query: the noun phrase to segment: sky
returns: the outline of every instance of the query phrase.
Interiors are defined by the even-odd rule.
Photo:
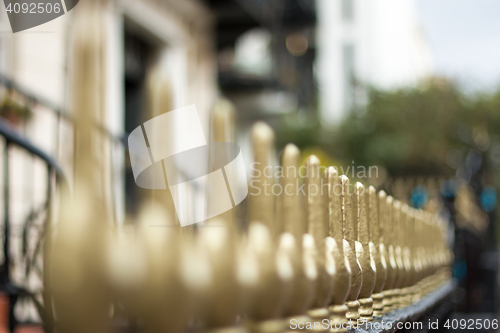
[[[457,79],[463,87],[471,90],[484,89],[492,89],[500,86],[500,0],[417,0],[423,31],[432,51],[434,71],[437,74],[442,74]]]

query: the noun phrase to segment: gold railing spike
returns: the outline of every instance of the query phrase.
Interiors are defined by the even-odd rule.
[[[237,240],[229,229],[224,227],[207,227],[199,229],[196,241],[201,249],[207,256],[212,274],[211,284],[206,288],[206,293],[202,295],[203,304],[200,318],[203,323],[204,327],[207,331],[226,331],[241,330],[237,326],[237,321],[243,312],[243,291],[241,287],[241,282],[237,274],[238,270],[237,260],[239,254]],[[252,271],[247,274],[257,274]]]
[[[252,222],[249,227],[248,236],[248,245],[255,254],[257,259],[259,279],[252,289],[252,296],[251,307],[247,310],[248,326],[252,332],[261,333],[279,333],[286,329],[288,325],[287,321],[280,318],[283,314],[286,307],[285,301],[289,298],[290,289],[293,278],[293,266],[288,249],[288,245],[282,243],[275,245],[269,228],[263,224],[258,222]]]
[[[275,219],[275,197],[271,190],[275,180],[272,165],[272,160],[274,153],[274,132],[265,122],[258,122],[252,128],[252,141],[254,161],[253,167],[254,173],[252,176],[249,197],[249,221],[258,221],[266,225],[271,230],[273,230],[273,223]]]
[[[392,298],[394,294],[393,289],[395,285],[397,277],[397,268],[394,241],[395,236],[393,206],[394,200],[392,196],[387,196],[384,209],[384,232],[383,236],[387,253],[387,279],[383,289],[384,299],[383,298],[384,313],[387,313],[393,310]]]
[[[314,240],[310,234],[304,234],[297,242],[291,233],[284,232],[280,239],[280,248],[290,256],[293,267],[293,277],[291,283],[291,293],[289,302],[285,305],[284,314],[285,320],[290,323],[294,320],[297,324],[304,325],[311,322],[311,318],[306,313],[311,306],[316,292],[316,281],[318,274],[316,263],[316,250],[314,244]]]
[[[373,246],[370,250],[370,233],[368,223],[368,215],[365,198],[366,198],[365,187],[360,182],[356,182],[354,187],[353,196],[353,205],[354,219],[357,223],[357,231],[356,256],[361,267],[362,281],[360,292],[358,296],[358,300],[360,304],[359,312],[361,321],[373,321],[373,300],[371,297],[375,284],[376,274],[376,269],[373,251]]]
[[[212,142],[235,142],[235,107],[229,100],[222,98],[217,101],[212,109],[211,130]]]
[[[279,198],[275,230],[275,235],[279,235],[283,232],[291,232],[294,236],[299,245],[303,234],[307,232],[307,222],[305,221],[304,210],[299,191],[300,185],[299,165],[300,163],[300,151],[294,144],[288,144],[283,150],[281,158],[281,166],[283,170],[283,175],[281,184],[281,193]]]
[[[344,248],[344,253],[349,263],[351,270],[351,283],[346,303],[348,310],[345,317],[350,321],[351,325],[355,327],[357,320],[361,317],[358,311],[360,304],[357,299],[361,288],[362,281],[361,268],[356,257],[356,242],[354,230],[354,226],[351,196],[349,185],[349,178],[344,175],[341,176],[342,192],[342,208],[343,232],[344,240],[343,244]]]
[[[430,239],[431,231],[429,223],[429,215],[424,211],[421,229],[422,235],[426,235],[428,236],[422,239],[421,247],[422,255],[421,255],[423,266],[421,286],[421,297],[423,297],[427,292],[428,277],[430,276],[431,266],[431,262],[429,254],[429,248],[431,245]]]
[[[421,241],[423,225],[424,212],[421,209],[416,212],[415,224],[414,228],[415,232],[413,246],[413,263],[415,270],[415,276],[413,284],[414,286],[413,303],[417,302],[420,298],[421,293],[420,282],[423,277],[423,261],[422,254]]]
[[[172,95],[171,86],[167,76],[156,66],[149,71],[147,79],[147,93],[145,117],[140,122],[152,119],[164,113],[172,110]],[[156,209],[164,209],[170,220],[173,225],[179,225],[176,221],[175,208],[171,192],[170,190],[153,191],[141,188],[137,188],[139,195],[139,207],[143,205],[149,206],[152,202],[160,208]],[[154,131],[148,135],[148,140],[150,147],[154,145],[158,147],[164,146],[168,144],[163,141],[160,134]],[[167,183],[166,179],[162,177],[158,182]]]
[[[351,273],[349,263],[345,258],[343,242],[342,198],[342,183],[337,171],[334,167],[328,167],[324,174],[324,182],[328,184],[328,197],[329,232],[331,239],[332,252],[335,262],[336,272],[334,276],[333,289],[333,295],[330,307],[331,319],[334,331],[339,332],[345,332],[346,322],[347,307],[345,303],[349,292],[351,280]]]
[[[281,157],[281,166],[284,174],[281,180],[281,193],[278,199],[277,219],[275,227],[275,238],[279,237],[280,246],[289,254],[293,266],[294,272],[293,278],[291,282],[291,291],[290,300],[285,309],[284,314],[288,321],[294,320],[304,325],[312,320],[305,313],[311,307],[316,292],[315,287],[316,279],[318,274],[316,266],[315,254],[307,249],[303,251],[304,238],[308,228],[304,206],[299,190],[301,181],[299,173],[300,157],[300,151],[294,144],[288,144],[283,151]]]
[[[109,310],[113,304],[121,304],[129,316],[135,318],[145,332],[179,333],[194,329],[207,333],[292,333],[292,322],[308,331],[346,332],[345,323],[355,329],[359,319],[370,321],[393,310],[410,305],[451,279],[452,255],[446,235],[446,222],[436,214],[440,201],[433,189],[435,182],[428,180],[431,198],[425,210],[410,208],[407,203],[410,187],[426,183],[423,179],[389,180],[395,198],[358,182],[351,189],[349,179],[330,166],[323,172],[318,158],[314,155],[307,158],[304,185],[299,170],[301,155],[296,145],[288,144],[282,152],[279,184],[275,184],[279,169],[274,169],[274,131],[264,122],[255,123],[251,131],[254,163],[248,200],[248,213],[243,222],[249,222],[245,232],[237,232],[234,209],[215,217],[207,224],[188,228],[165,228],[158,224],[172,225],[174,208],[169,190],[161,193],[144,191],[136,223],[113,228],[110,224],[107,161],[108,148],[104,148],[103,134],[94,130],[95,123],[105,124],[102,71],[105,41],[102,32],[104,25],[100,1],[85,2],[76,18],[74,36],[74,90],[72,101],[76,121],[74,198],[65,194],[61,201],[60,221],[54,244],[53,259],[53,301],[48,287],[45,292],[44,304],[53,304],[57,314],[57,331],[63,333],[103,332],[110,320]],[[234,106],[223,98],[215,104],[211,114],[210,142],[235,142]],[[171,109],[171,93],[169,83],[154,69],[149,73],[147,118],[152,118]],[[476,211],[470,200],[470,190],[462,185],[457,199],[463,215],[471,217]],[[279,185],[280,194],[275,194],[275,185]],[[331,327],[325,328],[325,320],[329,321]]]
[[[372,296],[373,302],[373,317],[381,317],[383,314],[383,296],[382,292],[387,276],[387,266],[385,256],[385,248],[382,242],[381,222],[379,216],[379,200],[386,200],[385,192],[381,191],[378,197],[374,186],[370,186],[367,191],[366,198],[367,196],[367,202],[368,220],[370,235],[370,247],[375,263],[376,269],[375,284]]]
[[[433,276],[434,266],[433,258],[434,254],[433,243],[434,243],[433,238],[434,233],[433,222],[431,218],[432,213],[424,212],[423,226],[422,230],[422,234],[427,236],[422,239],[422,255],[424,266],[423,274],[423,278],[421,282],[421,296],[423,296],[430,292],[434,280]]]
[[[211,116],[211,126],[210,130],[211,134],[212,142],[226,142],[235,143],[235,114],[234,105],[228,100],[224,98],[220,98],[215,104],[212,109]],[[236,209],[231,209],[217,216],[218,221],[224,221],[225,225],[233,230],[233,234],[237,232],[236,214]],[[226,151],[227,156],[231,155],[229,151]],[[214,157],[211,153],[212,165]],[[208,201],[212,200],[209,196]]]
[[[105,125],[106,115],[104,111],[105,95],[102,84],[104,80],[102,68],[104,61],[106,41],[104,32],[104,20],[99,3],[87,3],[79,9],[79,15],[76,15],[73,33],[73,60],[74,64],[72,88],[73,92],[71,106],[76,119],[76,131],[75,150],[79,153],[74,155],[75,173],[75,190],[80,186],[88,186],[94,196],[104,195],[101,187],[106,180],[101,174],[105,169],[100,167],[105,156],[99,156],[104,147],[103,134],[93,127],[95,123]],[[86,24],[92,24],[91,28]]]
[[[401,211],[400,240],[401,253],[403,268],[403,278],[400,287],[399,307],[405,307],[410,304],[408,302],[408,297],[409,289],[411,278],[411,273],[412,269],[411,264],[411,254],[409,245],[408,232],[412,217],[411,208],[406,204],[402,204]]]
[[[328,178],[329,188],[329,235],[336,240],[337,243],[342,243],[343,237],[343,231],[342,208],[342,190],[343,190],[341,177],[338,175],[338,171],[333,167],[328,167],[324,175]]]
[[[329,313],[328,306],[332,297],[333,277],[335,273],[335,269],[333,256],[331,252],[331,248],[327,242],[327,238],[329,229],[328,210],[328,191],[324,189],[320,167],[320,161],[316,156],[312,155],[307,160],[306,165],[307,169],[306,182],[306,191],[307,203],[306,208],[309,234],[313,236],[317,252],[316,257],[316,265],[318,272],[318,277],[316,283],[316,294],[312,305],[312,309],[308,311],[308,315],[315,321],[324,319],[329,317]]]
[[[158,226],[156,221],[168,221],[171,217],[163,207],[152,203],[142,207],[139,217],[140,223],[137,227],[137,240],[139,253],[143,252],[144,260],[138,263],[137,253],[130,254],[128,258],[122,258],[126,263],[135,265],[128,266],[128,275],[139,274],[141,269],[145,271],[139,285],[138,295],[130,295],[129,303],[136,312],[137,316],[143,321],[146,332],[178,332],[186,329],[191,316],[193,304],[196,304],[195,295],[209,285],[212,278],[207,270],[203,271],[203,265],[196,265],[194,260],[199,260],[201,254],[193,253],[192,240],[185,236],[181,238],[181,229]],[[114,264],[110,262],[110,267],[116,267],[120,262],[115,260]]]
[[[393,243],[396,262],[396,278],[393,291],[392,298],[391,297],[392,306],[391,304],[392,309],[396,309],[400,307],[399,303],[400,299],[401,289],[405,276],[405,272],[402,253],[402,245],[403,241],[402,237],[403,223],[404,216],[402,213],[402,202],[399,200],[395,200],[393,204],[393,231],[394,229],[393,238]]]
[[[74,20],[72,43],[73,50],[72,97],[71,105],[75,120],[75,135],[74,174],[73,193],[69,193],[69,188],[65,188],[61,194],[59,220],[52,253],[52,281],[43,281],[52,287],[52,294],[46,291],[45,300],[46,314],[52,316],[52,305],[57,315],[56,325],[59,333],[79,333],[104,330],[112,298],[104,276],[106,261],[104,256],[110,223],[107,204],[109,199],[105,186],[108,182],[105,156],[106,150],[102,133],[98,133],[94,126],[96,122],[102,125],[105,118],[102,67],[104,63],[105,37],[105,25],[102,8],[99,3],[82,3]]]
[[[407,306],[412,304],[413,300],[414,286],[416,278],[415,257],[415,244],[416,240],[415,227],[415,223],[417,210],[408,206],[408,215],[405,234],[405,241],[404,254],[405,264],[409,267],[407,271],[407,279],[405,284],[406,286],[404,294],[405,295],[404,304]]]
[[[319,159],[313,155],[307,159],[306,165],[307,169],[306,184],[306,191],[307,203],[306,207],[308,224],[308,232],[314,237],[316,244],[319,253],[323,253],[324,247],[324,240],[328,234],[328,218],[325,214],[325,204],[327,196],[323,195],[322,180],[320,169],[320,164]],[[318,255],[318,259],[324,263],[324,255]]]

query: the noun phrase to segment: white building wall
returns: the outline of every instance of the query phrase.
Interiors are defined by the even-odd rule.
[[[358,83],[362,85],[371,85],[387,89],[413,84],[430,74],[432,64],[430,52],[420,27],[416,0],[317,0],[318,31],[318,51],[316,71],[320,92],[320,110],[322,119],[325,125],[338,123],[348,112],[356,95],[349,83],[349,67],[352,66],[352,71]],[[345,15],[345,7],[352,4],[352,19]],[[354,59],[348,58],[351,53]]]

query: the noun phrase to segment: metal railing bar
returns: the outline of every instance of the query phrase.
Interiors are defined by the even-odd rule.
[[[57,116],[62,118],[74,124],[76,121],[75,117],[65,111],[53,102],[43,97],[39,96],[25,88],[20,85],[13,80],[2,74],[0,74],[0,84],[13,89],[30,100],[34,102],[44,106],[53,112]],[[106,128],[100,124],[95,124],[97,129],[105,134],[108,138],[120,143],[127,149],[127,143],[128,133],[124,133],[123,135],[118,135],[113,133]]]
[[[64,180],[65,184],[70,184],[65,174],[60,166],[55,159],[42,150],[37,147],[24,137],[15,132],[6,122],[0,119],[0,136],[4,137],[7,143],[12,143],[20,147],[37,156],[41,159],[45,161],[49,167],[53,168],[57,175],[59,177]]]

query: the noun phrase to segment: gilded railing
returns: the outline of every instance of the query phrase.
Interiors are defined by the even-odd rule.
[[[74,124],[75,149],[73,187],[63,186],[55,192],[56,179],[65,179],[59,166],[47,155],[13,135],[0,122],[0,133],[5,139],[5,199],[9,196],[9,144],[20,145],[47,163],[47,201],[58,195],[54,209],[49,211],[36,247],[43,247],[36,255],[43,253],[43,289],[39,294],[31,293],[47,332],[100,332],[115,331],[174,332],[211,331],[260,332],[287,332],[295,330],[343,332],[350,328],[362,329],[372,322],[414,320],[443,299],[452,288],[450,268],[452,257],[446,237],[448,223],[435,213],[413,208],[382,191],[350,179],[333,167],[324,167],[316,156],[309,156],[301,166],[301,151],[290,143],[281,152],[279,166],[274,166],[274,132],[263,122],[254,125],[251,132],[253,164],[249,197],[238,207],[195,227],[180,228],[175,221],[174,205],[168,192],[143,192],[138,216],[124,225],[117,224],[106,192],[114,178],[109,175],[104,161],[108,161],[110,136],[104,129],[106,93],[102,88],[105,44],[99,1],[89,1],[81,6],[75,21],[73,42],[72,118],[56,110],[56,114]],[[234,112],[230,104],[224,101],[214,107],[211,126],[214,141],[234,141]],[[149,106],[154,105],[155,115],[169,110],[168,83],[157,72],[148,89]],[[4,241],[4,286],[11,287],[9,275],[9,200],[5,203]],[[20,294],[11,292],[12,299]]]
[[[303,174],[299,174],[300,150],[291,143],[281,153],[282,176],[274,177],[274,132],[264,123],[256,123],[251,132],[254,166],[250,181],[252,189],[246,201],[247,213],[243,219],[230,211],[197,227],[180,228],[175,222],[172,202],[168,195],[145,195],[137,219],[124,226],[116,226],[111,221],[101,182],[108,179],[101,168],[103,137],[92,127],[103,118],[105,93],[100,88],[105,44],[98,2],[90,2],[78,12],[86,19],[75,20],[73,110],[77,121],[74,189],[72,194],[62,192],[59,219],[52,254],[51,300],[57,332],[104,332],[121,327],[148,332],[222,331],[253,332],[283,332],[298,329],[313,331],[345,331],[394,313],[399,309],[421,306],[420,300],[450,282],[452,256],[445,237],[447,222],[435,214],[413,208],[374,188],[351,180],[332,167],[323,168],[317,156],[308,156]],[[234,129],[232,109],[226,104],[219,104],[214,111],[213,132],[228,142]],[[156,104],[166,100],[163,90],[153,86],[148,97]],[[164,85],[159,75],[152,84]]]

